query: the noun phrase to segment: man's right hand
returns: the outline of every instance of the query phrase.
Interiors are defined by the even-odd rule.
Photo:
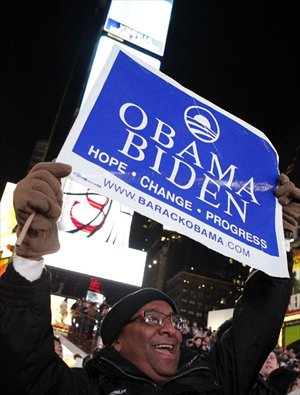
[[[13,202],[18,225],[17,234],[18,236],[31,213],[35,213],[33,220],[29,228],[21,245],[16,248],[17,255],[27,258],[37,260],[41,259],[43,255],[55,252],[60,248],[56,223],[61,213],[62,201],[63,198],[60,179],[67,176],[71,173],[71,166],[62,163],[48,162],[44,162],[35,165],[25,178],[17,184],[14,194]]]
[[[278,178],[279,184],[275,191],[275,195],[282,206],[283,212],[283,225],[285,230],[288,230],[293,233],[296,231],[300,216],[300,189],[298,188],[290,181],[288,176],[282,173]]]

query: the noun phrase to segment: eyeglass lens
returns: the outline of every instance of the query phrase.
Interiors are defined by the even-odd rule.
[[[169,319],[173,326],[177,329],[181,330],[184,325],[185,320],[179,316],[174,314],[168,315],[166,315],[163,313],[155,311],[146,311],[145,310],[144,315],[145,322],[154,325],[164,325],[166,319]]]

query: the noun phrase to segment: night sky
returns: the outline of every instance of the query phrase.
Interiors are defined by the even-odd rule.
[[[299,54],[300,26],[296,0],[279,1],[175,0],[166,49],[161,71],[172,77],[184,86],[256,127],[267,135],[279,153],[281,170],[285,169],[295,154],[295,148],[300,145],[299,97]],[[74,112],[83,88],[89,63],[96,43],[96,35],[104,15],[101,6],[106,1],[84,0],[51,0],[35,1],[28,0],[7,3],[2,9],[1,58],[2,101],[1,110],[1,154],[0,195],[7,181],[16,182],[26,174],[36,139],[48,138],[54,130],[49,156],[57,154],[68,130],[74,120]],[[291,175],[300,185],[299,172]]]

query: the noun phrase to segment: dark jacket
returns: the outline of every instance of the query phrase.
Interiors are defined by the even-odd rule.
[[[181,359],[176,375],[159,384],[152,381],[111,347],[105,349],[97,353],[84,369],[71,369],[55,354],[53,344],[53,330],[51,325],[50,296],[51,279],[49,274],[45,269],[41,278],[31,283],[21,277],[10,264],[7,270],[0,280],[0,375],[7,388],[5,395],[27,394],[34,395],[75,395],[160,394],[164,395],[179,394],[185,395],[206,394],[246,395],[250,391],[267,356],[276,344],[283,319],[289,301],[293,280],[271,277],[257,270],[247,282],[243,296],[236,305],[231,328],[224,332],[222,336],[206,355],[200,355],[182,350]]]
[[[95,353],[94,358],[89,361],[86,366],[86,371],[89,376],[99,378],[95,386],[95,393],[106,394],[134,394],[138,395],[143,394],[162,394],[166,395],[179,394],[204,394],[222,394],[220,387],[213,376],[209,368],[208,363],[197,354],[188,350],[182,353],[177,374],[159,384],[154,382],[127,360],[112,347],[107,347],[100,351]],[[100,392],[96,392],[99,388],[99,383],[101,388]]]
[[[249,394],[250,395],[279,395],[277,391],[272,387],[272,385],[265,380],[264,381],[263,377],[259,374],[258,378],[252,389]]]

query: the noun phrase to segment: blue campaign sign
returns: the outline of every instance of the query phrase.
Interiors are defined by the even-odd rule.
[[[122,51],[115,49],[71,131],[57,160],[69,163],[73,166],[72,178],[103,194],[115,199],[141,213],[184,234],[225,255],[274,275],[281,276],[287,275],[280,207],[273,193],[278,178],[278,158],[273,146],[262,132],[183,87],[163,74],[137,61]]]

